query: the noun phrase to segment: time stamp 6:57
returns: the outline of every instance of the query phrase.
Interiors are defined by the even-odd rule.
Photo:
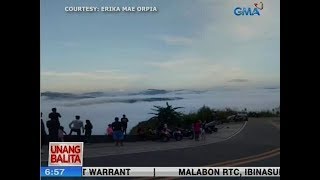
[[[82,168],[80,167],[57,167],[51,166],[53,167],[41,167],[41,177],[80,177],[81,175]]]

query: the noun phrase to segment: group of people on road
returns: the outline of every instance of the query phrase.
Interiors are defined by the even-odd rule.
[[[115,142],[115,145],[118,146],[120,145],[123,146],[123,143],[124,135],[127,135],[127,128],[129,120],[128,119],[124,113],[123,116],[120,121],[118,117],[115,117],[114,122],[112,124],[108,124],[108,126],[106,130],[106,135],[110,137],[112,137]]]
[[[79,115],[76,115],[74,120],[69,123],[70,130],[69,134],[66,133],[63,126],[61,126],[59,119],[62,117],[60,113],[58,113],[56,108],[52,108],[52,112],[48,114],[49,119],[46,123],[46,127],[48,128],[48,139],[46,139],[47,135],[45,128],[45,124],[42,117],[44,115],[41,111],[41,148],[47,141],[52,142],[65,142],[64,135],[71,135],[75,132],[79,141],[80,141],[81,133],[84,133],[85,139],[85,143],[90,143],[90,139],[92,132],[93,126],[90,120],[87,119],[84,124]],[[118,117],[116,117],[114,122],[108,125],[107,131],[107,135],[113,137],[117,145],[123,145],[124,135],[127,135],[127,129],[129,120],[124,113],[120,121]]]
[[[61,114],[57,112],[57,108],[52,108],[52,112],[48,115],[49,119],[46,123],[46,127],[48,128],[48,141],[51,142],[64,142],[64,136],[68,134],[65,131],[63,126],[61,126],[59,118],[61,118]],[[69,135],[72,135],[73,131],[77,134],[77,138],[81,136],[81,131],[86,134],[85,135],[85,142],[89,143],[89,140],[91,136],[93,127],[92,123],[88,120],[84,121],[87,123],[84,126],[83,121],[80,120],[80,116],[76,115],[74,120],[69,124],[70,131]],[[45,143],[47,134],[45,130],[45,125],[42,118],[43,113],[41,111],[41,145],[42,147]]]
[[[61,119],[61,114],[57,112],[57,108],[52,108],[52,112],[48,114],[49,119],[46,123],[46,127],[48,128],[49,136],[48,142],[65,142],[64,136],[68,134],[65,132],[64,127],[60,125],[59,117]],[[124,136],[127,135],[127,129],[129,120],[124,113],[122,118],[115,117],[114,122],[108,125],[106,131],[106,135],[114,140],[116,146],[123,145]],[[72,135],[72,133],[76,133],[79,141],[81,136],[81,132],[85,134],[85,143],[89,143],[92,132],[93,126],[90,120],[85,120],[86,124],[84,125],[82,120],[80,120],[80,116],[76,115],[74,120],[69,123],[70,132],[68,135]],[[201,122],[201,120],[197,120],[196,122],[192,124],[192,128],[196,142],[200,139],[205,139],[205,133],[206,121]],[[46,136],[45,125],[42,118],[43,113],[41,111],[41,148],[45,144],[46,140]],[[169,131],[167,124],[163,124],[158,131],[162,132],[165,131],[165,132]],[[145,132],[141,128],[137,130],[140,137],[145,137]]]

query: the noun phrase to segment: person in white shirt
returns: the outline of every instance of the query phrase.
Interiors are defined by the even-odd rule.
[[[73,134],[72,133],[72,132],[76,132],[78,137],[79,136],[81,135],[81,128],[83,133],[84,132],[84,128],[83,123],[80,119],[80,116],[76,115],[78,116],[75,116],[76,120],[73,120],[69,125],[70,130],[71,128],[69,135]]]

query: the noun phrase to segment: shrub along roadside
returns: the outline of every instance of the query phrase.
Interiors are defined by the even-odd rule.
[[[197,120],[205,121],[210,122],[216,120],[222,121],[224,123],[228,123],[227,117],[236,114],[240,112],[246,112],[247,110],[245,109],[241,111],[237,111],[230,108],[226,108],[221,110],[217,109],[211,109],[210,107],[203,105],[199,110],[195,112],[191,112],[187,114],[184,114],[178,111],[180,109],[184,107],[173,107],[167,103],[164,107],[159,106],[155,106],[150,114],[153,114],[154,116],[148,120],[140,122],[136,126],[131,129],[130,134],[136,134],[139,127],[146,131],[149,129],[155,129],[162,123],[166,123],[170,129],[171,128],[179,126],[183,128],[191,128],[192,123],[193,123]],[[247,112],[248,117],[280,117],[280,112],[276,112],[274,108],[272,111]]]

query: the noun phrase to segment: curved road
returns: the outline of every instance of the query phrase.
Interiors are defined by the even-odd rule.
[[[265,167],[273,166],[280,167],[280,128],[273,124],[270,119],[262,118],[257,119],[249,119],[249,120],[245,128],[239,133],[231,139],[213,144],[183,149],[182,149],[148,152],[131,154],[89,158],[85,158],[83,166],[92,167],[96,166],[107,167],[119,167],[123,166],[130,167],[149,167],[147,166],[160,167],[164,166],[179,167],[220,166],[243,166],[252,167],[256,166]]]

